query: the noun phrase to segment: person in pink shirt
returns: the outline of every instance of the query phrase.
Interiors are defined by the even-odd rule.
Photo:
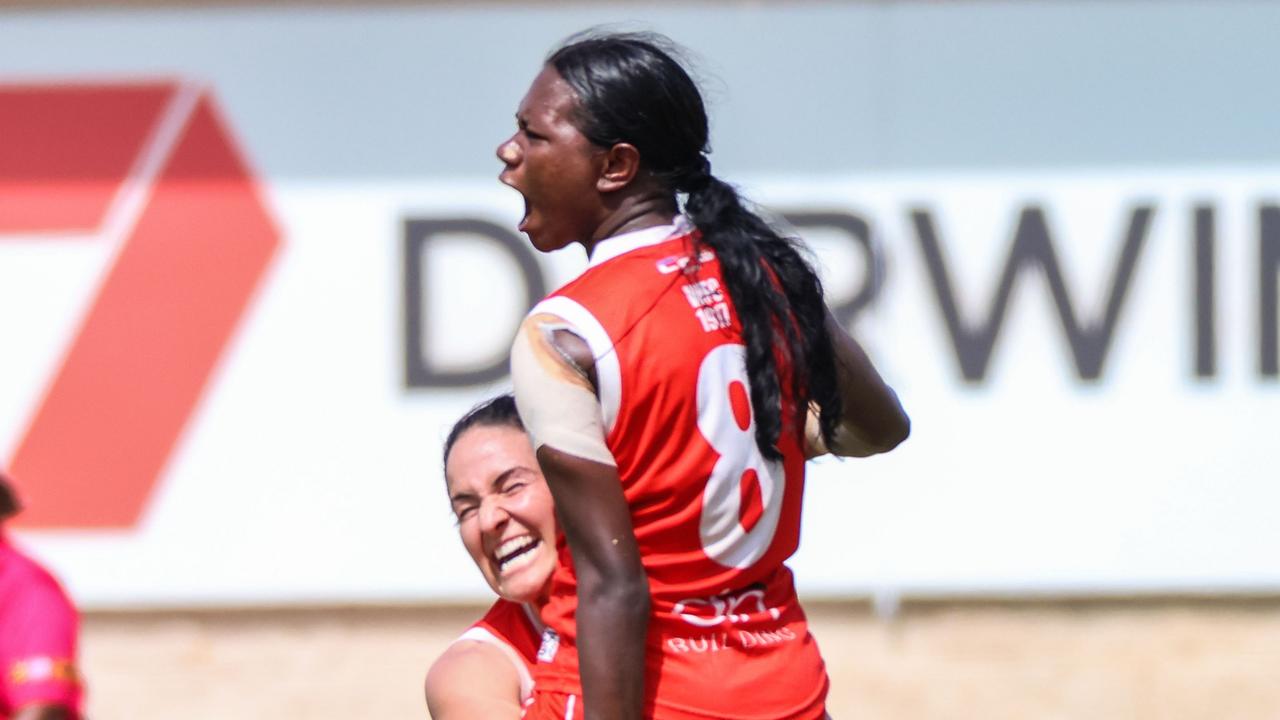
[[[66,593],[50,573],[12,544],[2,524],[19,511],[20,507],[12,483],[0,472],[0,720],[77,720],[82,717],[83,692],[75,662],[78,631],[78,615]]]

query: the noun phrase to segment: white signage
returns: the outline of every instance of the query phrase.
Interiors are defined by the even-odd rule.
[[[1280,587],[1280,528],[1272,520],[1280,498],[1270,457],[1280,416],[1276,286],[1280,264],[1280,173],[1187,171],[748,179],[743,188],[811,242],[834,305],[898,391],[913,420],[913,437],[889,456],[865,460],[822,460],[811,466],[802,546],[793,564],[803,593],[1013,593],[1273,590]],[[537,257],[513,231],[520,199],[496,182],[318,184],[266,179],[259,196],[279,231],[279,243],[134,521],[107,527],[31,527],[19,537],[55,567],[85,606],[481,598],[487,591],[456,538],[440,474],[440,444],[454,418],[507,382],[502,368],[509,338],[530,300],[574,275],[584,264],[579,250]],[[96,242],[50,241],[12,232],[0,238],[0,331],[7,341],[0,385],[0,458],[12,462],[120,251],[121,235]],[[132,422],[128,405],[117,410],[121,426]]]

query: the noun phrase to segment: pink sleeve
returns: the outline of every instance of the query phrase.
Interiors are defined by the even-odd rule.
[[[0,683],[9,706],[14,711],[34,703],[60,704],[79,712],[82,689],[75,663],[78,619],[75,609],[56,584],[43,578],[32,578],[27,586],[22,588],[7,600],[5,617],[0,620],[0,660],[3,664]]]

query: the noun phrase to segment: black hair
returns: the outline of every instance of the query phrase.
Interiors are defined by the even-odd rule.
[[[0,521],[5,520],[19,513],[22,508],[22,504],[18,496],[12,480],[2,471],[0,471]]]
[[[475,426],[492,427],[509,427],[522,431],[526,430],[518,414],[514,396],[510,393],[505,393],[485,401],[471,409],[456,422],[448,434],[443,447],[443,463],[447,468],[447,462],[453,446],[465,431]]]
[[[591,31],[570,38],[546,60],[576,93],[578,102],[576,125],[587,139],[605,149],[621,142],[633,145],[639,152],[642,170],[672,194],[685,193],[684,210],[701,234],[698,242],[713,248],[720,262],[725,285],[741,322],[758,446],[765,458],[780,459],[777,441],[783,429],[781,383],[786,382],[796,403],[794,421],[802,426],[809,401],[820,405],[822,436],[830,442],[842,411],[821,283],[802,253],[800,240],[781,235],[746,205],[734,187],[713,176],[707,156],[710,150],[707,112],[697,85],[675,57],[682,54],[670,40],[652,33],[599,33]],[[779,378],[778,357],[790,359],[791,377]]]

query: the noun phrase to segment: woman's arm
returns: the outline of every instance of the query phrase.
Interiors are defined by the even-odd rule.
[[[498,648],[483,642],[465,640],[453,644],[431,666],[425,679],[425,694],[430,716],[435,720],[515,720],[521,717],[520,678],[510,659]]]
[[[629,510],[615,467],[579,458],[543,445],[536,455],[555,499],[557,517],[568,542],[577,579],[577,646],[586,720],[598,719],[639,720],[642,714],[645,668],[644,659],[650,608],[649,588],[634,534]]]
[[[650,600],[648,584],[614,458],[608,448],[596,388],[594,358],[588,344],[561,319],[551,315],[533,315],[523,325],[512,350],[512,378],[519,411],[535,447],[537,459],[554,498],[557,518],[570,550],[577,582],[576,639],[586,719],[639,720],[642,714],[645,668],[644,662]]]
[[[860,345],[840,324],[828,308],[825,321],[832,343],[838,384],[843,410],[835,437],[831,443],[824,443],[816,427],[816,417],[810,424],[810,455],[830,452],[838,455],[862,457],[890,451],[907,438],[910,432],[910,421],[895,393],[884,381]]]

